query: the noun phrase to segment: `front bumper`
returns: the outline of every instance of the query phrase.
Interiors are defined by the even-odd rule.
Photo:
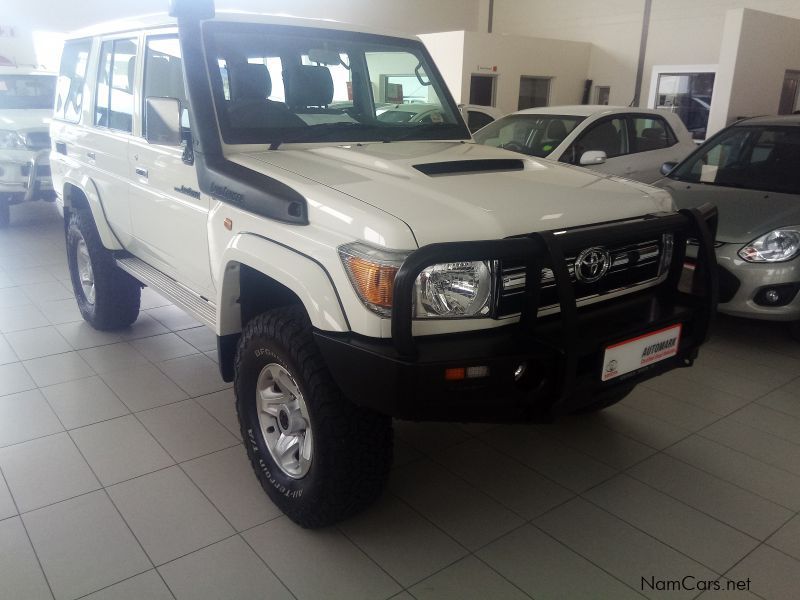
[[[357,404],[402,419],[495,422],[525,420],[574,411],[610,396],[621,394],[642,381],[669,370],[691,365],[707,336],[715,310],[718,284],[713,244],[717,209],[705,207],[642,222],[610,225],[556,236],[551,233],[534,234],[522,240],[437,244],[419,249],[406,260],[395,281],[391,341],[317,331],[314,336],[333,377],[345,395]],[[522,258],[527,264],[526,305],[518,324],[472,333],[421,337],[411,337],[411,287],[419,272],[432,263],[452,261],[456,255],[467,261],[480,258]],[[672,232],[675,236],[675,252],[667,279],[654,288],[578,309],[563,256],[572,246],[605,245],[643,232]],[[604,352],[608,346],[677,324],[683,325],[677,355],[606,382],[601,381]],[[550,265],[564,265],[555,269],[561,311],[556,315],[537,318],[538,278],[529,275],[539,273],[544,260]],[[693,294],[679,291],[687,237],[700,239],[698,265]],[[488,366],[488,376],[449,382],[445,370]],[[522,376],[515,376],[523,364]]]
[[[51,176],[49,158],[49,149],[36,152],[23,150],[0,154],[0,169],[2,173],[0,177],[0,194],[4,194],[13,203],[18,203],[39,200],[46,200],[51,201],[55,199]]]
[[[716,251],[718,263],[728,279],[734,278],[738,284],[733,295],[721,294],[719,312],[741,317],[780,321],[791,321],[800,320],[800,265],[800,258],[781,263],[764,264],[750,263],[742,260],[737,253],[742,244],[731,243],[720,246]],[[782,290],[788,289],[788,295],[794,294],[790,301],[779,306],[767,306],[760,298],[765,290],[774,288]]]

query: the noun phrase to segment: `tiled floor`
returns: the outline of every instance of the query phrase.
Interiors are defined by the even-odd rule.
[[[747,598],[796,599],[800,581],[800,344],[789,340],[783,327],[721,318],[715,336],[694,368],[668,374],[641,387],[622,403],[600,414],[534,427],[396,423],[396,463],[387,493],[376,506],[354,519],[323,531],[305,531],[284,518],[257,486],[240,442],[230,388],[216,376],[213,336],[146,289],[141,319],[127,331],[101,334],[82,322],[72,300],[59,225],[51,206],[15,210],[15,225],[0,237],[0,598],[186,599],[337,598],[500,599]],[[750,592],[662,591],[667,582],[688,577],[687,583],[750,581]]]

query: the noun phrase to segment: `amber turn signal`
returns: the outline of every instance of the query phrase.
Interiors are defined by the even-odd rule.
[[[398,271],[397,267],[378,264],[357,256],[350,255],[344,259],[353,281],[364,301],[385,308],[391,308],[392,304],[394,280]]]

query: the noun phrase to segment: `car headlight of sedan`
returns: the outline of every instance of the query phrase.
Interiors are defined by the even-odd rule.
[[[413,290],[413,318],[418,319],[448,319],[485,318],[490,316],[492,300],[493,261],[465,261],[436,264],[424,269],[417,277]],[[367,308],[384,317],[390,317],[393,303],[394,280],[409,252],[389,251],[375,248],[363,243],[356,242],[339,247],[339,254],[353,287]]]
[[[753,263],[772,263],[788,261],[796,257],[800,251],[800,226],[792,226],[774,230],[760,237],[741,248],[737,254],[744,260]]]
[[[11,130],[0,130],[0,149],[22,149],[26,147],[25,139],[18,132]]]

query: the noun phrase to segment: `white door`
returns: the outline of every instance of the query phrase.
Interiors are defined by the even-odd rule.
[[[214,291],[209,263],[208,226],[209,211],[212,202],[208,196],[200,193],[195,167],[184,161],[184,148],[148,144],[144,136],[147,126],[144,107],[147,97],[171,97],[180,99],[183,107],[187,107],[177,34],[148,35],[145,46],[141,101],[141,135],[130,139],[129,154],[132,172],[130,194],[131,215],[137,255],[168,275],[199,293]],[[183,109],[183,121],[188,139],[188,108]]]
[[[580,166],[580,158],[586,151],[602,151],[606,153],[607,159],[605,163],[585,167],[599,172],[623,176],[628,176],[629,155],[628,123],[623,115],[609,117],[604,117],[587,125],[583,131],[579,133],[575,140],[565,152],[561,160]]]

